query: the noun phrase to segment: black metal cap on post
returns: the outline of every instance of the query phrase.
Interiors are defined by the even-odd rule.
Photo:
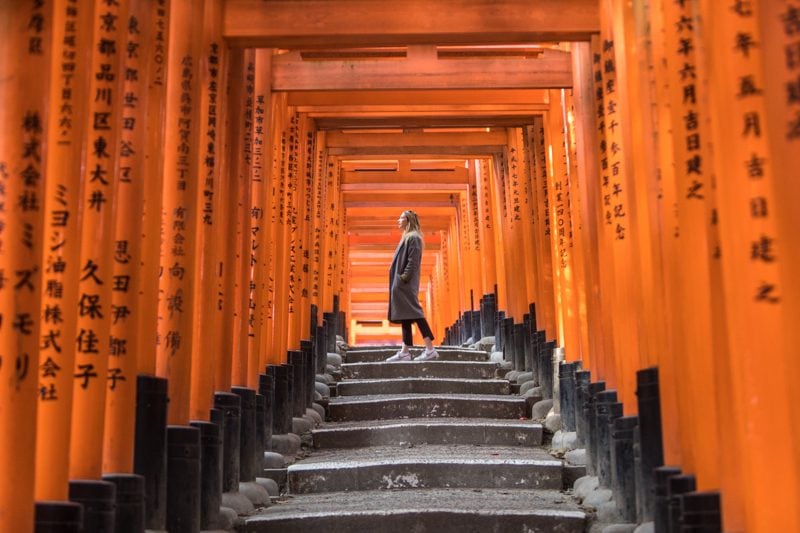
[[[77,502],[63,501],[48,501],[35,501],[35,533],[83,533],[83,505]]]
[[[576,416],[576,400],[575,381],[574,377],[576,368],[581,364],[577,362],[562,362],[559,366],[559,382],[560,410],[562,426],[563,431],[571,432],[576,431],[577,427]]]
[[[636,495],[633,445],[634,441],[634,430],[638,424],[638,416],[622,416],[614,420],[611,435],[611,458],[612,490],[618,511],[625,522],[632,523],[636,522]]]
[[[578,441],[585,446],[587,443],[588,421],[585,414],[585,406],[589,398],[588,390],[591,377],[591,372],[587,370],[580,370],[575,372],[574,377],[575,381],[576,401],[575,409],[576,415],[576,428]]]
[[[115,533],[141,533],[145,528],[145,492],[145,481],[143,476],[124,473],[103,474],[102,479],[114,484],[116,488]]]
[[[598,472],[597,460],[595,456],[595,452],[598,445],[597,438],[597,421],[595,404],[597,394],[605,390],[606,385],[604,381],[597,381],[599,382],[589,383],[587,401],[585,405],[585,416],[587,420],[587,438],[586,442],[587,448],[587,472],[596,476]]]
[[[594,460],[595,468],[601,484],[606,487],[610,487],[610,443],[609,420],[611,413],[611,405],[617,403],[617,390],[606,390],[595,394],[595,404],[594,402],[596,422],[594,427],[596,436],[594,441],[596,444],[594,448],[591,452]]]
[[[218,519],[221,502],[222,486],[222,434],[220,426],[216,423],[204,421],[193,421],[189,424],[200,431],[201,479],[200,504],[201,513],[200,522],[201,531],[211,529]],[[211,409],[220,413],[218,409]]]
[[[656,533],[668,533],[669,529],[669,504],[668,481],[670,477],[680,475],[681,471],[679,468],[668,466],[663,466],[653,469],[651,476],[654,479],[652,485],[654,492],[652,496],[654,511],[654,525]]]
[[[167,489],[167,531],[199,531],[201,520],[201,493],[200,482],[201,470],[200,431],[197,427],[172,425],[167,427],[167,462],[168,466]]]
[[[223,412],[225,420],[223,438],[222,481],[222,492],[237,492],[240,475],[240,443],[241,421],[241,398],[236,394],[224,392],[216,392],[214,396],[214,406]]]
[[[512,324],[513,331],[514,353],[514,358],[515,368],[520,371],[526,371],[526,366],[525,351],[526,327],[524,323]]]
[[[293,384],[292,407],[292,417],[302,417],[305,413],[306,382],[305,369],[305,358],[302,351],[294,350],[287,351],[287,360],[293,367]]]
[[[671,533],[680,533],[681,525],[682,498],[683,494],[695,491],[697,486],[694,475],[677,475],[668,478],[668,531]]]
[[[231,392],[239,396],[241,400],[240,437],[240,453],[239,457],[240,463],[240,481],[254,481],[256,473],[255,457],[256,443],[256,402],[255,398],[256,394],[254,390],[244,387],[232,387]]]
[[[264,434],[265,450],[271,449],[271,440],[273,432],[274,404],[275,404],[274,389],[274,375],[259,374],[259,394],[263,396],[265,401],[264,422]]]
[[[110,482],[98,480],[70,480],[68,492],[70,501],[83,505],[84,531],[112,533],[115,529],[116,485]]]
[[[722,529],[721,508],[721,504],[720,493],[713,491],[707,492],[689,492],[682,495],[681,520],[680,533],[721,533]]]
[[[283,412],[285,418],[283,422],[284,428],[286,434],[291,433],[293,428],[292,421],[294,410],[295,387],[294,382],[294,366],[287,363],[285,363],[280,365],[286,373],[286,385],[287,383],[286,396],[283,403],[285,404]]]
[[[165,527],[166,513],[166,441],[168,398],[168,379],[145,375],[137,375],[135,435],[134,440],[134,473],[143,476],[145,481],[145,525],[147,529],[160,530]]]
[[[642,521],[652,521],[655,514],[652,483],[654,479],[652,473],[655,468],[663,465],[663,448],[659,390],[659,375],[657,366],[637,371],[637,400],[638,404],[641,466],[642,471],[640,476],[644,484],[640,492],[643,498],[642,513],[643,511]]]

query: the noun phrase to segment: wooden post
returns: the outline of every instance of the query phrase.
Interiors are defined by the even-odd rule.
[[[138,335],[141,340],[137,360],[139,374],[156,375],[156,357],[158,342],[158,313],[160,260],[161,246],[165,127],[166,123],[166,82],[169,27],[169,11],[166,0],[157,0],[149,3],[152,38],[145,41],[141,52],[146,62],[139,75],[145,77],[145,97],[146,115],[143,125],[145,129],[144,189],[143,202],[140,285]]]
[[[190,416],[191,369],[194,335],[193,331],[195,292],[197,190],[200,134],[199,115],[201,37],[202,33],[202,0],[175,0],[170,3],[170,37],[168,55],[168,70],[164,154],[163,203],[164,221],[159,288],[160,292],[159,307],[157,366],[158,375],[169,379],[169,403],[168,420],[170,424],[187,424]]]
[[[150,42],[154,25],[150,19],[151,12],[146,3],[132,3],[129,16],[118,20],[123,29],[119,41],[126,53],[122,56],[119,73],[124,73],[122,84],[123,100],[120,121],[112,126],[118,130],[119,148],[116,173],[113,177],[117,202],[114,217],[113,286],[110,311],[111,331],[109,342],[108,367],[102,472],[131,473],[133,469],[134,424],[136,413],[136,380],[140,339],[137,334],[139,317],[139,290],[141,278],[141,243],[144,187],[145,133],[146,102],[144,88],[146,55],[139,53],[139,49]]]
[[[53,15],[51,2],[4,2],[0,8],[0,54],[0,97],[4,103],[0,108],[0,204],[0,280],[0,315],[4,320],[0,329],[0,469],[5,474],[0,486],[0,529],[10,531],[32,531],[34,523],[34,475],[36,435],[38,347],[40,343],[42,278],[45,265],[41,264],[43,245],[43,236],[44,172],[43,146],[47,138],[45,110],[47,106]]]
[[[219,0],[207,0],[203,7],[203,28],[200,46],[199,99],[199,147],[197,153],[198,181],[195,220],[198,241],[196,259],[196,293],[200,299],[194,309],[195,321],[190,388],[190,404],[189,415],[192,420],[209,421],[215,389],[215,359],[223,357],[220,343],[222,323],[224,318],[219,300],[219,265],[222,259],[219,248],[227,243],[222,230],[226,224],[220,219],[221,167],[224,142],[224,89],[226,85],[225,67],[227,62],[227,51],[222,39],[220,27],[222,4]]]
[[[73,57],[72,61],[51,61],[50,66],[50,111],[47,120],[46,182],[43,203],[45,215],[44,224],[42,266],[42,337],[48,341],[39,344],[39,373],[36,442],[36,481],[35,494],[37,500],[66,500],[68,496],[68,475],[73,376],[70,371],[74,366],[75,348],[74,338],[77,315],[64,303],[77,301],[79,255],[80,251],[78,206],[81,188],[81,154],[86,142],[86,122],[78,117],[84,117],[88,100],[89,65],[92,29],[92,8],[74,10],[64,0],[53,3],[53,57]]]
[[[70,478],[99,479],[102,472],[102,459],[105,403],[107,387],[109,347],[113,291],[123,287],[126,280],[117,278],[113,271],[114,239],[115,173],[120,137],[117,128],[124,100],[120,66],[126,38],[127,2],[122,2],[109,6],[101,0],[96,0],[95,7],[90,94],[95,95],[89,104],[88,144],[86,154],[82,200],[81,243],[76,352],[75,358],[70,453]]]
[[[796,132],[797,118],[790,112],[796,74],[797,7],[794,2],[765,3],[754,1],[719,11],[712,2],[700,2],[710,89],[715,96],[710,102],[714,173],[717,177],[717,197],[729,351],[723,365],[730,366],[732,419],[738,431],[743,490],[740,494],[735,488],[723,494],[723,510],[730,506],[744,506],[744,528],[749,532],[800,530],[800,518],[795,509],[800,493],[799,461],[794,445],[793,421],[797,420],[795,376],[789,372],[797,367],[789,331],[796,329],[787,306],[796,274],[783,263],[787,254],[794,254],[793,229],[778,223],[787,221],[786,209],[791,200],[780,195],[797,190],[793,177],[797,170],[786,166]],[[738,516],[725,513],[726,530],[730,519],[736,526]],[[771,355],[767,367],[762,356],[766,353]]]
[[[474,165],[476,176],[476,185],[479,225],[478,232],[481,245],[481,267],[482,295],[492,293],[497,282],[497,276],[495,256],[495,246],[490,185],[490,179],[482,160],[475,159],[470,161]]]

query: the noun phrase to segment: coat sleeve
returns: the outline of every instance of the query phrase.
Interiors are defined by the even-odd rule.
[[[421,257],[421,243],[419,237],[414,237],[408,238],[407,245],[407,250],[406,263],[402,273],[400,275],[402,280],[407,283],[419,269]]]

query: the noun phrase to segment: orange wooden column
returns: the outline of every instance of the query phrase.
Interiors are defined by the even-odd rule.
[[[470,260],[472,267],[472,274],[470,282],[473,291],[475,306],[475,310],[480,310],[480,301],[481,297],[489,292],[483,282],[483,266],[480,229],[481,223],[479,208],[478,179],[476,166],[474,160],[467,160],[469,180],[467,199],[468,221],[468,226],[466,236],[469,244],[470,256]]]
[[[44,156],[46,117],[53,17],[52,2],[4,2],[0,8],[0,56],[4,58],[0,68],[0,97],[4,103],[0,112],[0,202],[4,206],[0,212],[0,304],[0,397],[0,469],[4,474],[0,487],[0,529],[7,531],[32,531],[34,522],[34,474],[36,437],[38,348],[41,325],[42,261],[43,240]]]
[[[577,315],[577,297],[575,285],[573,259],[573,224],[571,218],[571,185],[570,166],[567,149],[567,129],[562,90],[550,90],[550,109],[546,116],[547,123],[545,129],[550,160],[548,166],[548,192],[551,224],[550,245],[554,283],[559,346],[565,347],[566,357],[570,360],[576,360],[580,354],[580,332]]]
[[[329,157],[326,175],[325,193],[325,215],[324,244],[323,251],[324,265],[321,273],[323,281],[323,287],[322,310],[328,312],[333,310],[333,296],[335,292],[335,278],[337,269],[336,264],[337,248],[338,216],[340,193],[340,162],[335,158]]]
[[[317,131],[316,136],[316,148],[314,172],[313,207],[311,237],[311,259],[309,268],[311,276],[310,283],[310,304],[316,305],[318,309],[318,322],[317,326],[321,325],[323,307],[323,286],[325,279],[323,267],[324,261],[324,246],[326,234],[325,204],[326,200],[325,191],[327,160],[326,141],[326,131]]]
[[[221,37],[221,17],[222,3],[216,0],[204,2],[202,15],[203,25],[199,53],[199,145],[196,154],[198,173],[197,195],[194,222],[197,228],[197,243],[195,291],[199,302],[194,308],[193,349],[192,353],[189,415],[191,420],[209,420],[215,388],[215,359],[222,357],[223,348],[220,343],[222,323],[226,318],[223,314],[219,299],[220,266],[222,257],[219,249],[227,242],[222,231],[225,222],[220,219],[221,170],[224,142],[225,118],[223,101],[226,83],[227,51]]]
[[[143,41],[143,45],[139,50],[144,59],[145,63],[139,74],[145,78],[144,87],[146,114],[142,125],[145,129],[145,155],[143,166],[144,184],[141,249],[141,258],[138,333],[140,340],[138,357],[138,374],[156,375],[156,356],[158,341],[158,312],[162,217],[162,205],[164,162],[164,135],[166,100],[167,48],[169,32],[169,11],[166,0],[158,0],[149,4],[151,29],[147,30],[153,32],[151,39]]]
[[[663,2],[663,20],[671,115],[672,153],[668,161],[675,161],[674,184],[679,233],[673,235],[673,256],[671,262],[674,273],[672,320],[673,357],[679,366],[682,375],[675,382],[679,404],[682,445],[682,468],[696,475],[699,490],[719,488],[718,435],[717,399],[709,391],[715,388],[714,358],[719,352],[712,327],[711,263],[719,260],[710,235],[712,223],[716,217],[712,173],[708,132],[706,98],[703,82],[704,73],[693,48],[699,42],[699,34],[693,22],[691,6]]]
[[[234,318],[235,309],[236,259],[237,249],[235,245],[236,217],[238,203],[239,185],[236,170],[241,151],[242,125],[239,119],[244,98],[245,88],[244,49],[231,49],[227,55],[226,70],[226,97],[223,101],[225,120],[223,163],[220,176],[220,186],[216,196],[219,202],[215,208],[217,226],[217,239],[226,245],[219,248],[218,252],[216,305],[221,308],[222,321],[214,374],[215,378],[215,391],[228,391],[232,385]]]
[[[129,16],[119,21],[124,29],[119,41],[125,51],[119,70],[125,73],[122,88],[123,98],[120,121],[112,126],[118,129],[119,146],[116,175],[112,177],[115,184],[115,197],[121,199],[117,202],[114,217],[113,282],[109,317],[111,328],[109,342],[108,365],[102,472],[129,473],[133,470],[134,425],[136,414],[136,379],[140,338],[137,334],[139,315],[139,289],[141,278],[141,243],[144,187],[145,131],[146,102],[144,91],[144,63],[146,56],[138,50],[153,37],[151,31],[154,27],[149,17],[151,12],[145,3],[132,3]]]
[[[252,175],[252,184],[251,188],[252,204],[250,212],[251,220],[251,262],[253,289],[251,293],[251,308],[254,315],[252,334],[249,338],[248,382],[253,384],[247,386],[258,389],[258,374],[263,372],[268,361],[266,343],[269,331],[268,286],[270,255],[271,206],[274,201],[271,192],[271,153],[272,153],[270,84],[272,49],[256,49],[255,54],[255,97],[253,126]]]
[[[299,322],[298,340],[310,340],[310,328],[311,280],[312,276],[311,267],[312,244],[313,240],[312,230],[314,225],[313,218],[315,214],[314,205],[314,179],[317,157],[316,134],[313,123],[308,117],[303,116],[302,132],[303,155],[301,170],[303,175],[298,187],[302,190],[302,201],[299,206],[298,219],[298,228],[301,244],[301,254],[299,262],[299,280],[298,287],[299,295],[297,302],[300,320]],[[349,303],[345,303],[342,308],[349,309]],[[349,291],[345,293],[349,296]]]
[[[195,293],[197,184],[199,171],[199,107],[201,36],[203,17],[201,0],[177,0],[170,3],[170,38],[169,42],[163,180],[163,204],[164,220],[159,287],[160,292],[159,309],[157,368],[158,375],[169,379],[169,401],[168,420],[170,424],[187,424],[190,417],[190,403]]]
[[[461,293],[462,311],[470,310],[470,299],[474,300],[474,291],[471,283],[474,269],[472,260],[473,256],[472,249],[469,237],[469,218],[468,195],[463,193],[459,193],[458,198],[457,219],[458,235],[459,247],[458,245],[459,264],[461,272],[461,284],[459,288]]]
[[[599,234],[602,229],[599,160],[598,149],[599,141],[595,127],[595,108],[594,101],[596,89],[602,87],[594,85],[591,48],[588,42],[572,44],[573,72],[573,94],[576,161],[577,173],[579,177],[578,195],[581,223],[580,242],[576,242],[582,253],[582,263],[586,304],[585,315],[587,334],[586,349],[581,350],[583,368],[592,371],[594,376],[597,371],[597,361],[602,360],[605,346],[604,338],[602,301],[600,290]]]
[[[800,269],[800,244],[793,231],[800,226],[800,186],[794,177],[800,161],[798,126],[800,106],[796,97],[798,72],[800,65],[796,55],[798,6],[796,2],[760,0],[759,7],[760,40],[763,44],[763,71],[770,74],[763,78],[765,113],[770,126],[767,132],[774,172],[774,179],[770,185],[773,191],[773,214],[777,232],[787,241],[782,248],[780,269],[783,288],[783,314],[785,342],[779,356],[785,365],[787,377],[800,375],[800,365],[791,348],[800,345],[800,329],[794,327],[792,317],[800,316],[800,279],[795,275]],[[783,422],[796,430],[800,425],[800,387],[790,386],[789,393],[790,419]],[[785,122],[787,116],[791,118],[789,124]],[[795,480],[800,476],[796,470]],[[797,432],[792,440],[797,441]]]
[[[484,294],[494,293],[495,286],[497,282],[497,276],[495,256],[495,246],[490,184],[488,175],[481,159],[470,160],[475,169],[478,217],[479,221],[478,234],[481,245],[481,280]]]
[[[535,222],[532,226],[535,257],[531,259],[537,261],[537,282],[539,298],[536,304],[537,326],[540,330],[544,330],[548,339],[556,338],[557,334],[553,264],[551,257],[550,243],[553,225],[550,206],[552,201],[549,194],[548,179],[548,165],[544,118],[538,115],[534,120],[529,134],[532,154],[531,163],[531,192],[537,215]]]
[[[44,341],[39,345],[39,374],[36,443],[36,481],[35,494],[37,500],[66,500],[68,496],[68,475],[73,377],[70,371],[74,366],[75,344],[68,339],[75,339],[76,312],[69,312],[77,298],[79,255],[80,251],[78,210],[81,181],[81,155],[86,139],[86,122],[79,118],[85,116],[88,98],[88,79],[92,8],[75,11],[69,8],[66,1],[54,2],[53,19],[53,57],[75,57],[72,61],[51,61],[50,66],[50,111],[47,120],[46,184],[42,203],[44,210],[42,273],[41,336]]]
[[[498,293],[497,309],[506,311],[506,316],[511,316],[511,303],[508,297],[506,263],[506,241],[504,228],[506,224],[505,201],[505,194],[499,183],[498,170],[493,159],[484,159],[482,165],[491,200],[490,211],[492,218],[492,224],[495,254],[495,259]]]
[[[123,20],[127,20],[127,1],[109,6],[101,0],[94,3],[92,66],[90,93],[96,96],[89,103],[88,143],[84,168],[84,182],[81,202],[82,216],[76,352],[75,356],[69,478],[98,479],[102,472],[102,461],[105,401],[107,386],[112,311],[112,295],[117,283],[114,273],[114,241],[113,210],[115,203],[115,171],[119,155],[120,137],[116,126],[119,122],[123,101],[120,68],[125,39]]]
[[[791,297],[784,285],[797,275],[785,269],[784,254],[798,246],[794,228],[779,225],[774,206],[788,207],[778,193],[795,189],[795,168],[783,166],[787,144],[791,144],[796,117],[775,112],[786,109],[796,77],[797,6],[793,3],[763,4],[770,7],[762,13],[761,2],[755,1],[719,11],[712,2],[699,3],[704,24],[706,62],[709,79],[714,172],[716,176],[722,272],[724,280],[729,351],[719,364],[729,366],[735,415],[732,422],[739,431],[743,494],[723,492],[723,509],[732,504],[744,507],[744,529],[749,532],[800,531],[800,517],[796,509],[800,494],[796,440],[797,405],[791,401],[797,398],[795,376],[789,372],[797,367],[789,330],[797,329],[786,305]],[[768,103],[766,85],[770,84],[775,103]],[[763,35],[760,30],[759,16],[767,17]],[[772,46],[765,50],[762,39],[768,39]],[[777,54],[773,60],[767,60],[769,52]],[[766,366],[764,354],[771,354]]]

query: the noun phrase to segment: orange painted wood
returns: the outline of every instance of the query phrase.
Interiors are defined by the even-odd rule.
[[[66,1],[53,2],[53,57],[72,57],[73,61],[50,61],[49,109],[59,111],[47,113],[46,183],[42,203],[45,215],[42,238],[44,243],[42,259],[42,337],[47,340],[39,345],[39,373],[36,441],[35,494],[37,500],[66,500],[68,496],[68,475],[73,376],[70,370],[74,366],[75,348],[75,327],[77,315],[66,302],[77,302],[80,245],[78,208],[81,185],[81,154],[86,142],[86,122],[80,118],[85,116],[88,100],[88,78],[92,28],[92,6],[73,11]]]
[[[240,45],[302,48],[309,47],[389,46],[436,42],[442,44],[510,43],[571,40],[585,40],[599,28],[596,2],[589,0],[544,1],[533,4],[520,0],[452,2],[439,0],[415,0],[403,2],[364,3],[357,0],[341,1],[334,3],[316,0],[275,1],[266,5],[256,0],[227,0],[225,16],[225,36]]]
[[[535,56],[522,58],[496,57],[472,58],[438,58],[436,47],[431,45],[421,46],[409,46],[405,57],[384,59],[304,60],[299,52],[292,52],[280,55],[276,60],[272,79],[275,90],[285,91],[332,90],[359,90],[478,89],[490,85],[497,88],[528,89],[570,87],[572,82],[570,57],[568,52],[550,49],[545,49]]]
[[[195,216],[198,243],[197,248],[195,290],[199,305],[194,307],[195,321],[189,405],[190,419],[209,421],[215,389],[215,365],[217,357],[222,357],[221,334],[222,324],[225,319],[219,296],[219,266],[224,257],[221,249],[227,241],[223,232],[224,222],[220,217],[221,172],[224,147],[225,118],[223,101],[225,93],[226,79],[227,50],[222,41],[219,21],[223,2],[216,0],[204,2],[202,13],[203,24],[199,52],[200,63],[199,76],[199,147],[196,155],[198,166],[197,206]]]
[[[252,180],[252,141],[254,118],[255,51],[247,48],[244,52],[243,66],[237,77],[244,89],[242,100],[237,114],[231,114],[230,120],[239,122],[237,145],[238,151],[233,152],[232,169],[236,187],[235,194],[236,201],[231,210],[231,216],[235,223],[235,233],[232,240],[232,245],[236,252],[231,274],[234,279],[233,306],[232,355],[232,385],[246,387],[248,378],[248,361],[251,278],[251,216],[250,212]]]
[[[546,103],[546,91],[537,89],[511,89],[499,91],[485,88],[478,89],[451,91],[446,90],[390,91],[312,91],[294,92],[288,95],[288,104],[298,106],[298,111],[312,113],[335,105],[352,111],[359,109],[366,111],[370,109],[402,112],[407,111],[417,113],[438,109],[455,111],[460,110],[475,113],[486,112],[489,106],[509,106],[504,108],[496,107],[510,113],[529,112]]]
[[[150,32],[155,26],[149,17],[152,13],[145,3],[132,3],[129,15],[120,19],[123,31],[119,36],[121,48],[133,51],[125,54],[120,64],[120,72],[125,72],[122,88],[124,99],[118,123],[112,125],[118,132],[119,143],[116,173],[113,177],[117,202],[114,215],[113,286],[109,319],[111,323],[103,448],[102,472],[132,473],[133,469],[134,426],[136,415],[136,376],[138,369],[139,345],[143,342],[137,334],[140,309],[141,256],[144,185],[147,176],[143,173],[145,157],[145,125],[146,107],[144,70],[146,55],[139,55],[138,50],[155,35]]]
[[[773,205],[786,205],[777,193],[792,189],[789,170],[778,163],[786,145],[770,143],[778,139],[791,140],[791,116],[768,114],[765,87],[771,78],[786,92],[787,68],[793,64],[784,47],[796,41],[790,21],[776,18],[790,13],[787,5],[768,4],[769,23],[762,34],[759,26],[760,2],[716,13],[705,28],[709,86],[715,96],[710,100],[714,174],[726,177],[717,181],[722,274],[724,282],[729,352],[721,363],[729,366],[734,406],[732,423],[739,430],[743,494],[725,492],[722,501],[744,506],[744,527],[748,532],[789,531],[800,528],[796,505],[800,492],[800,477],[791,421],[796,418],[795,385],[790,370],[796,367],[787,331],[794,329],[785,306],[791,296],[785,292],[784,250],[796,247],[796,239],[782,233]],[[764,49],[760,44],[769,34],[783,46]],[[701,13],[705,20],[714,8],[710,2],[700,2]],[[767,50],[783,54],[780,68],[777,59],[767,63]],[[763,353],[771,353],[769,371],[763,368]],[[759,330],[761,343],[748,334]],[[787,93],[778,96],[773,93],[785,106]],[[776,67],[772,73],[764,69],[768,64]],[[770,453],[755,453],[766,446]]]
[[[141,271],[138,334],[142,341],[139,346],[140,351],[137,358],[139,374],[156,375],[156,356],[158,341],[158,311],[162,218],[162,207],[164,160],[164,128],[166,121],[166,90],[169,25],[169,11],[166,0],[157,0],[149,3],[151,21],[154,37],[140,48],[145,64],[140,75],[145,77],[145,103],[147,111],[144,123],[146,133],[145,137],[144,186],[141,255],[142,260]]]
[[[248,378],[253,380],[253,388],[258,389],[257,381],[259,373],[263,373],[268,360],[266,340],[268,336],[268,329],[271,324],[268,320],[268,284],[271,247],[270,237],[272,197],[271,168],[271,160],[273,141],[271,134],[272,108],[271,103],[269,78],[273,51],[269,49],[260,49],[255,51],[255,101],[253,127],[253,153],[251,197],[252,195],[251,220],[251,264],[254,288],[251,292],[251,306],[254,314],[253,333],[249,340]]]
[[[4,103],[0,111],[0,202],[3,206],[0,216],[0,271],[3,283],[0,287],[0,315],[3,319],[0,337],[0,466],[4,474],[0,487],[0,530],[32,531],[34,522],[34,474],[36,437],[38,350],[42,328],[41,305],[43,265],[42,252],[47,243],[43,242],[45,187],[42,175],[45,170],[44,147],[48,137],[46,112],[49,93],[48,79],[53,19],[53,2],[5,2],[0,7],[0,49],[0,97]]]
[[[170,424],[187,424],[190,417],[191,372],[194,343],[196,249],[197,191],[199,170],[200,132],[200,88],[202,83],[200,74],[202,22],[202,2],[198,0],[178,0],[170,3],[170,37],[168,51],[168,67],[163,178],[163,234],[159,288],[160,293],[158,334],[159,340],[156,362],[158,375],[169,379],[169,399],[168,420]]]
[[[97,479],[101,476],[106,394],[108,389],[112,300],[113,292],[124,287],[127,279],[116,277],[114,270],[114,210],[117,187],[115,172],[119,156],[120,132],[114,127],[119,123],[124,103],[122,92],[121,53],[126,37],[122,23],[110,24],[97,13],[110,14],[120,20],[126,20],[128,16],[127,1],[110,6],[99,0],[94,3],[95,17],[93,21],[91,70],[102,75],[90,76],[90,93],[96,96],[89,102],[87,134],[88,139],[83,178],[80,264],[76,352],[74,369],[69,478]]]

